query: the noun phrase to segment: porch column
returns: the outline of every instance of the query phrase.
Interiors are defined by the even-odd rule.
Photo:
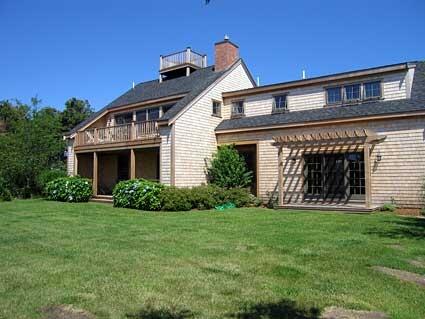
[[[75,152],[74,155],[74,165],[73,176],[79,175],[78,174],[78,156]]]
[[[130,149],[130,179],[135,179],[136,177],[136,168],[135,157],[135,153],[134,149]]]
[[[284,203],[283,202],[283,174],[282,170],[283,166],[283,147],[281,146],[279,147],[278,158],[278,204],[281,208],[282,207]]]
[[[93,182],[92,180],[93,186],[92,184],[93,190],[93,195],[96,196],[97,196],[98,192],[98,159],[97,152],[93,152]]]
[[[372,192],[371,183],[371,175],[370,154],[371,146],[369,143],[365,143],[364,146],[364,156],[365,176],[365,204],[366,208],[370,208],[372,203],[372,197],[371,190]]]

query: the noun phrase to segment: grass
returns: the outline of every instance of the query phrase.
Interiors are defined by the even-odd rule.
[[[0,318],[43,318],[38,309],[50,305],[71,304],[80,309],[85,309],[100,318],[313,318],[326,307],[334,305],[347,308],[382,311],[394,318],[425,318],[425,288],[398,280],[372,270],[370,266],[377,265],[397,268],[425,275],[425,270],[409,264],[408,260],[425,258],[425,224],[423,220],[379,213],[367,215],[315,212],[291,212],[262,209],[236,209],[223,212],[150,213],[116,208],[103,204],[72,204],[32,200],[16,201],[0,204]]]

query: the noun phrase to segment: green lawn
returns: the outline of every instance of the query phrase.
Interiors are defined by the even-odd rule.
[[[31,200],[17,201],[0,204],[0,318],[43,318],[38,309],[48,305],[71,304],[76,308],[85,309],[100,318],[281,318],[284,313],[290,318],[317,318],[313,313],[333,305],[347,308],[382,311],[394,318],[425,318],[425,287],[403,282],[370,269],[375,264],[425,274],[425,269],[412,266],[408,261],[412,259],[425,260],[425,220],[381,214],[362,215],[358,214],[277,211],[265,209],[236,209],[223,212],[212,211],[175,213],[155,213],[113,208],[105,204],[73,204]],[[261,313],[269,312],[269,316],[261,317]]]

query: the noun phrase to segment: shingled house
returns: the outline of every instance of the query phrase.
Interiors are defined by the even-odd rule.
[[[249,167],[255,174],[251,190],[266,202],[274,202],[280,207],[323,208],[362,210],[372,210],[386,202],[393,202],[400,206],[416,208],[421,206],[422,188],[425,164],[424,130],[425,126],[425,64],[421,62],[409,62],[257,87],[238,52],[238,47],[227,39],[215,44],[215,66],[207,66],[206,57],[189,49],[173,54],[160,57],[160,79],[138,84],[75,128],[66,136],[68,143],[68,172],[92,178],[95,196],[108,196],[117,182],[125,179],[142,177],[181,187],[198,185],[206,182],[205,167],[218,145],[232,143],[245,158]]]

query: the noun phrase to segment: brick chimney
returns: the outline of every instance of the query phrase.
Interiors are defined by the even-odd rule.
[[[224,39],[225,40],[215,43],[215,71],[221,71],[225,69],[234,63],[239,57],[239,47],[230,41],[226,35]]]

